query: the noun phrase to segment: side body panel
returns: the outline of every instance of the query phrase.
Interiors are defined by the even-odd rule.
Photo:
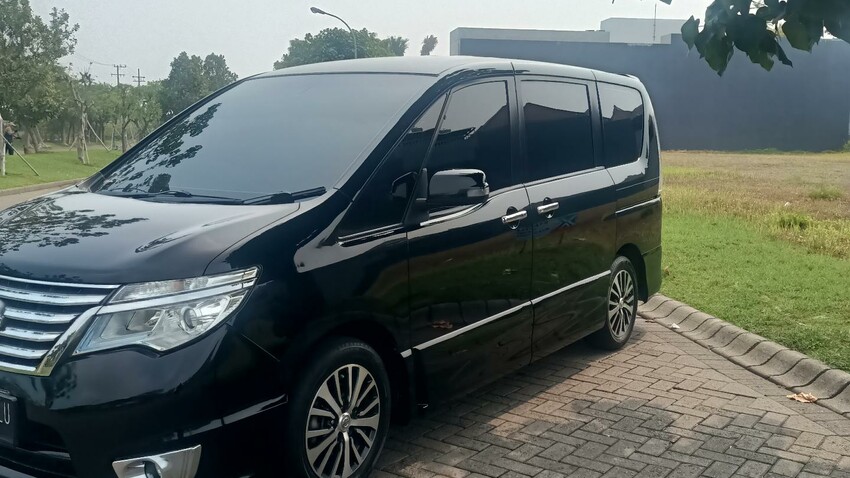
[[[427,402],[439,402],[480,386],[530,362],[532,316],[530,300],[532,253],[531,238],[526,229],[527,219],[505,225],[502,218],[512,213],[527,212],[528,198],[525,188],[519,184],[493,191],[485,203],[441,212],[408,232],[410,254],[411,328],[412,355],[421,375],[421,385]],[[503,76],[497,79],[506,81],[510,142],[510,163],[515,164],[517,145],[517,125],[515,88],[513,77]],[[498,120],[494,117],[478,128],[466,133],[465,139],[453,138],[454,133],[445,134],[444,141],[454,143],[431,152],[432,163],[443,163],[438,154],[454,154],[474,134],[486,134],[488,126]],[[453,95],[446,110],[451,116]],[[500,174],[516,175],[500,170]]]
[[[474,388],[529,363],[531,354],[531,334],[532,316],[529,292],[532,253],[530,237],[502,223],[502,218],[512,207],[522,211],[529,204],[525,189],[520,187],[491,197],[486,204],[472,208],[462,216],[410,232],[411,341],[413,345],[413,357],[424,372],[428,402],[442,401]]]
[[[599,81],[628,87],[639,91],[643,100],[644,116],[644,129],[643,150],[640,157],[633,162],[606,168],[613,180],[616,199],[616,217],[617,227],[616,250],[632,246],[636,247],[641,256],[641,263],[636,265],[640,275],[642,268],[645,281],[639,292],[643,301],[659,290],[661,282],[661,232],[662,206],[660,192],[660,144],[655,116],[651,101],[644,87],[638,80],[611,74],[596,72]]]
[[[562,93],[584,90],[588,98],[586,105],[589,109],[590,131],[576,131],[575,135],[592,137],[576,139],[593,143],[593,150],[589,168],[559,176],[540,179],[527,183],[529,197],[534,251],[532,294],[534,305],[534,358],[548,354],[598,329],[604,324],[609,271],[614,252],[616,225],[614,220],[615,200],[612,189],[613,183],[610,176],[600,164],[601,129],[599,125],[594,82],[581,79],[519,74],[518,78],[520,105],[523,105],[523,84],[528,88],[539,82],[555,82],[566,88]],[[534,139],[526,133],[529,127],[521,107],[524,160],[526,173],[534,168],[528,142]],[[558,158],[568,163],[572,158],[570,151],[562,151]],[[577,126],[568,121],[562,127]],[[563,131],[563,135],[571,137],[570,131]]]

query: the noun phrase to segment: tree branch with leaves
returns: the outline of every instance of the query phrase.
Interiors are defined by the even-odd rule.
[[[682,27],[683,39],[691,50],[695,48],[713,70],[722,75],[734,54],[736,49],[744,53],[752,62],[760,65],[767,70],[771,70],[776,60],[788,66],[793,66],[783,47],[781,39],[785,38],[790,46],[799,50],[809,51],[827,35],[850,42],[850,0],[715,0],[707,7],[704,22],[692,16]],[[673,0],[660,0],[669,4]]]

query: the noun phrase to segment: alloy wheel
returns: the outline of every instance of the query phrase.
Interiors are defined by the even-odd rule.
[[[324,478],[347,478],[353,475],[365,461],[374,444],[380,423],[381,403],[378,385],[370,372],[361,365],[349,364],[339,368],[323,381],[314,397],[308,417],[305,437],[308,462],[317,476]]]
[[[631,324],[634,319],[634,315],[636,296],[635,292],[634,281],[630,273],[626,270],[620,270],[614,277],[610,288],[608,314],[608,325],[614,339],[621,343],[626,338],[629,332]]]

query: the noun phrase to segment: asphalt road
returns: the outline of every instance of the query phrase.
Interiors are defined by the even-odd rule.
[[[5,196],[0,196],[0,210],[2,210],[24,201],[44,195],[67,186],[57,188],[40,190]]]

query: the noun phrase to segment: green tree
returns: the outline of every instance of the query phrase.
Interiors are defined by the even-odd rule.
[[[204,59],[196,55],[189,56],[184,50],[171,63],[171,69],[168,77],[162,81],[160,92],[160,101],[162,110],[166,118],[178,113],[219,88],[235,81],[238,77],[227,66],[224,56],[211,53]]]
[[[203,75],[207,83],[207,88],[210,92],[215,91],[237,80],[238,76],[229,69],[224,56],[211,53],[203,60],[202,71]]]
[[[682,27],[682,35],[689,48],[696,48],[702,58],[720,75],[724,72],[736,49],[744,53],[753,62],[767,70],[771,70],[777,60],[788,66],[793,66],[783,47],[782,36],[787,40],[787,44],[796,49],[810,51],[827,33],[850,43],[850,0],[715,0],[707,7],[704,22],[692,16]],[[669,4],[673,0],[661,0]]]
[[[79,25],[71,25],[68,14],[63,10],[53,9],[47,22],[33,13],[29,0],[0,0],[0,98],[0,107],[6,119],[16,121],[24,133],[25,150],[30,152],[39,146],[36,127],[38,123],[55,117],[61,112],[64,102],[63,93],[66,76],[57,63],[58,59],[72,52],[76,42],[74,35]]]
[[[203,60],[198,56],[194,55],[190,57],[184,50],[171,63],[171,69],[167,78],[163,80],[160,101],[165,116],[169,117],[180,112],[207,94],[206,84],[203,73]]]
[[[135,89],[134,93],[136,98],[139,102],[139,106],[133,115],[132,120],[136,127],[140,137],[147,135],[158,125],[162,117],[162,108],[159,100],[162,88],[161,81],[153,81]]]
[[[279,69],[293,66],[354,58],[354,48],[351,34],[348,30],[340,28],[327,28],[314,35],[309,33],[305,35],[304,39],[291,39],[287,53],[283,54],[282,58],[274,63],[274,68]],[[409,40],[399,37],[389,37],[385,39],[379,39],[376,33],[364,29],[356,32],[357,38],[357,53],[359,58],[372,57],[401,56],[406,50]]]
[[[395,56],[404,56],[405,53],[408,47],[409,41],[408,39],[396,36],[391,36],[381,41],[387,49]]]
[[[420,52],[420,56],[429,56],[433,51],[436,47],[438,43],[437,37],[433,35],[429,35],[423,39],[422,46]]]

